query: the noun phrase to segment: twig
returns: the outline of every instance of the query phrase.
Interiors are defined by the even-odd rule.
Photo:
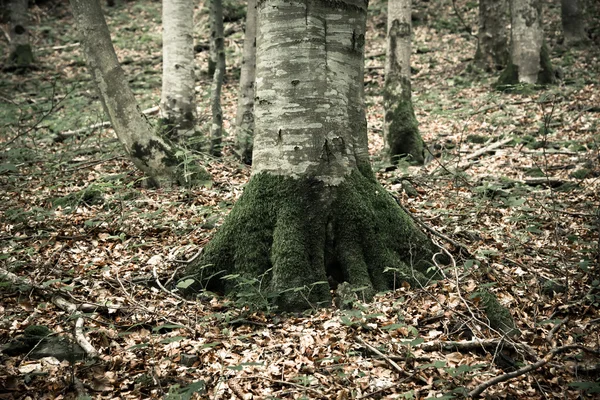
[[[471,36],[475,37],[477,36],[472,33],[472,28],[466,24],[466,23],[459,12],[458,11],[455,0],[452,0],[452,3],[454,11],[459,20],[462,24],[463,26],[469,34]]]
[[[63,138],[74,136],[84,133],[90,130],[101,128],[106,128],[111,126],[111,121],[104,121],[99,123],[98,123],[87,126],[86,127],[71,131],[71,130],[58,133],[58,137]],[[153,115],[157,113],[161,109],[157,106],[141,111],[145,115]]]
[[[356,340],[364,346],[371,352],[379,356],[384,359],[387,363],[393,367],[399,374],[403,375],[407,375],[407,372],[402,369],[397,363],[392,360],[386,355],[365,341],[360,337],[356,337]]]
[[[477,386],[468,393],[470,397],[477,397],[488,388],[497,384],[525,374],[540,368],[552,360],[556,355],[570,350],[581,349],[586,351],[597,352],[597,350],[589,349],[579,345],[568,345],[556,348],[551,350],[542,358],[538,361],[512,372],[497,376]]]
[[[561,326],[565,324],[569,321],[569,317],[567,315],[567,317],[560,321],[551,329],[546,338],[546,340],[548,343],[552,343],[552,340],[555,333],[559,330]]]
[[[539,360],[535,352],[531,347],[523,343],[512,343],[503,339],[487,339],[483,340],[476,340],[457,342],[459,341],[436,341],[424,342],[413,347],[427,352],[440,351],[454,351],[465,352],[481,350],[490,351],[495,351],[499,346],[515,351],[523,351],[535,360]]]
[[[269,381],[273,383],[279,383],[277,384],[292,386],[304,390],[308,391],[314,394],[320,398],[329,399],[323,393],[315,389],[292,382],[274,379],[266,376],[256,375],[246,376],[237,378],[240,379],[264,379]]]
[[[196,302],[187,300],[183,298],[175,293],[166,289],[160,281],[155,266],[153,266],[153,275],[155,279],[155,281],[159,287],[161,289],[168,294],[171,295],[181,301],[190,304],[196,304]]]
[[[433,228],[428,225],[417,216],[410,212],[407,208],[403,206],[397,197],[392,195],[401,209],[420,225],[428,231],[434,235],[448,242],[458,249],[466,255],[470,255],[468,248],[464,245],[437,231]]]

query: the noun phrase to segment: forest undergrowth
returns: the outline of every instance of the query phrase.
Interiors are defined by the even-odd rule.
[[[371,304],[355,299],[352,306],[310,310],[303,314],[277,314],[258,292],[232,299],[206,295],[197,301],[185,300],[172,291],[174,276],[198,255],[240,195],[251,171],[231,151],[244,25],[233,6],[226,25],[227,71],[223,95],[224,127],[229,136],[221,159],[200,152],[191,162],[202,162],[214,179],[201,188],[148,189],[109,128],[87,71],[69,10],[62,2],[49,2],[31,9],[36,68],[22,73],[3,72],[0,82],[0,249],[0,347],[5,350],[18,339],[25,344],[29,326],[49,328],[26,353],[0,353],[0,398],[125,398],[214,399],[291,398],[330,399],[456,398],[481,395],[491,398],[592,398],[600,394],[600,200],[600,38],[582,48],[566,48],[561,42],[559,8],[547,1],[546,37],[561,78],[559,85],[541,88],[517,87],[503,93],[492,88],[500,72],[480,71],[472,64],[477,42],[464,25],[476,28],[477,8],[474,2],[433,0],[418,3],[413,37],[413,101],[421,132],[429,148],[426,166],[390,166],[381,160],[383,117],[382,94],[385,47],[386,2],[371,1],[366,44],[365,84],[370,151],[379,179],[454,262],[440,267],[446,277],[424,288],[399,284],[397,290],[377,295]],[[142,110],[157,124],[153,109],[160,101],[161,61],[160,1],[120,2],[105,11],[116,49]],[[197,93],[201,130],[209,134],[211,77],[206,75],[208,22],[205,6],[196,9]],[[520,334],[508,337],[489,327],[489,291],[511,312]],[[71,348],[64,359],[32,357],[41,342],[58,337]],[[74,355],[75,339],[84,336],[90,346],[86,356]]]

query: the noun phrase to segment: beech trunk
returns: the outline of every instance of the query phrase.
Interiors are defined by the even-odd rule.
[[[478,44],[475,60],[478,65],[489,71],[494,71],[502,69],[507,66],[509,59],[509,32],[510,23],[509,0],[479,0],[479,17]]]
[[[94,80],[105,111],[120,142],[135,165],[147,175],[152,186],[168,185],[174,182],[187,185],[194,183],[199,171],[191,165],[186,165],[177,155],[177,149],[167,140],[156,134],[138,105],[116,56],[100,4],[98,0],[70,0],[90,72]],[[188,174],[187,168],[191,168]]]
[[[193,135],[196,122],[196,115],[193,38],[193,15],[194,3],[190,0],[163,0],[163,64],[162,89],[160,107],[160,114],[166,135],[171,139],[178,142]]]
[[[256,0],[248,0],[246,19],[246,24],[242,62],[240,80],[240,91],[237,110],[236,121],[236,146],[243,162],[247,164],[251,164],[254,133],[254,106],[256,59]]]
[[[389,0],[388,7],[387,50],[386,58],[384,97],[385,121],[384,126],[385,148],[389,161],[395,162],[402,157],[408,157],[409,161],[418,164],[422,164],[424,160],[424,150],[423,141],[418,130],[418,125],[412,103],[410,69],[411,41],[411,0]]]
[[[204,251],[203,256],[189,267],[186,294],[192,294],[204,288],[247,297],[251,291],[256,297],[278,305],[281,310],[295,310],[331,304],[330,288],[347,281],[361,298],[368,299],[377,291],[397,287],[404,281],[416,286],[426,281],[425,273],[431,265],[432,245],[426,237],[401,210],[395,200],[376,180],[369,164],[363,85],[363,62],[367,7],[366,0],[342,0],[335,2],[324,0],[264,0],[258,6],[257,59],[255,113],[256,117],[252,176],[240,199]]]

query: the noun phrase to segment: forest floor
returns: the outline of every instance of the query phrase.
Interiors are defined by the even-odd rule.
[[[574,50],[560,44],[559,9],[552,5],[547,13],[546,35],[555,65],[561,68],[563,79],[557,86],[501,92],[492,88],[499,73],[487,73],[472,67],[477,40],[464,30],[464,23],[476,28],[476,2],[435,0],[420,2],[414,32],[413,100],[422,133],[433,157],[424,167],[403,166],[391,171],[380,157],[383,115],[381,95],[385,54],[385,4],[378,0],[370,3],[365,82],[371,155],[380,180],[422,223],[466,246],[463,252],[437,235],[431,236],[453,254],[456,264],[446,270],[447,278],[424,288],[399,287],[351,310],[319,309],[300,315],[277,314],[261,306],[217,297],[189,302],[160,287],[202,249],[241,193],[251,170],[238,162],[231,150],[244,21],[226,22],[228,66],[223,101],[228,138],[223,159],[197,155],[212,175],[213,183],[199,189],[144,189],[141,175],[124,155],[110,128],[77,130],[105,120],[85,65],[70,12],[61,1],[32,7],[34,44],[38,68],[22,74],[4,72],[0,81],[0,249],[0,345],[4,349],[31,325],[47,326],[51,335],[68,342],[81,328],[100,357],[81,360],[35,359],[28,354],[0,354],[0,399],[98,398],[335,399],[455,398],[488,386],[483,396],[508,399],[594,398],[600,393],[600,289],[599,243],[600,217],[600,51],[597,43]],[[160,1],[120,2],[105,12],[117,51],[142,110],[159,105],[161,85]],[[511,339],[489,328],[480,291],[490,289],[513,315],[521,335]],[[206,51],[197,53],[199,114],[208,133],[210,77],[206,73]],[[207,43],[207,18],[201,4],[197,10],[196,41]]]

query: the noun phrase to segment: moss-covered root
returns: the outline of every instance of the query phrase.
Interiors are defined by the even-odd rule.
[[[227,293],[247,295],[251,291],[260,292],[260,298],[274,299],[280,310],[298,310],[331,303],[329,282],[339,283],[348,282],[357,290],[359,298],[369,300],[376,291],[391,289],[405,281],[414,285],[424,284],[426,271],[431,266],[432,246],[424,234],[418,230],[385,190],[373,177],[355,170],[342,184],[331,188],[311,178],[298,179],[264,174],[255,175],[246,187],[244,193],[231,212],[224,224],[204,250],[203,257],[187,271],[196,280],[186,290],[188,295],[203,288]]]
[[[509,310],[500,303],[495,295],[487,290],[485,289],[477,292],[477,295],[480,299],[480,303],[489,321],[490,327],[506,335],[514,337],[519,335],[520,333],[516,326],[515,322]]]

